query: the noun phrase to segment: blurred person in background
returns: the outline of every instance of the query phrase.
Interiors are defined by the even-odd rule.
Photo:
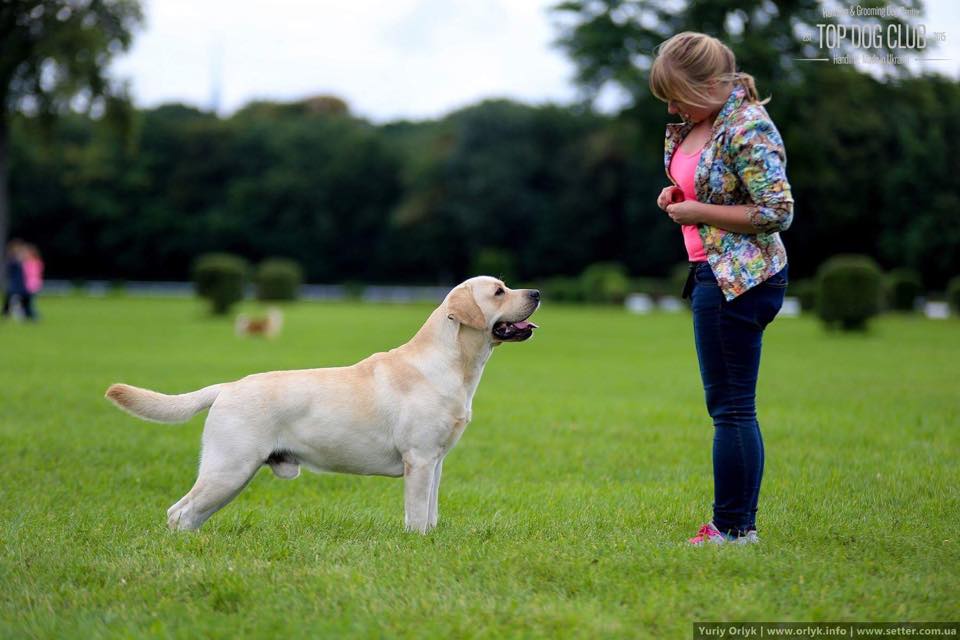
[[[786,158],[783,141],[760,100],[752,75],[737,71],[733,52],[717,39],[702,33],[682,32],[661,43],[650,72],[650,86],[654,95],[668,104],[669,114],[679,114],[684,122],[667,125],[664,160],[667,175],[675,185],[664,188],[656,202],[680,227],[691,267],[682,296],[691,298],[696,349],[707,408],[715,426],[712,451],[714,483],[713,520],[701,526],[690,544],[757,543],[756,515],[765,456],[756,410],[756,393],[763,331],[781,309],[787,284],[787,254],[778,233],[788,228],[793,218],[793,200],[785,172]]]
[[[44,264],[37,248],[34,244],[28,243],[23,244],[23,253],[24,257],[22,263],[24,278],[24,283],[26,292],[25,297],[24,308],[30,310],[29,317],[35,320],[38,319],[39,315],[36,310],[36,299],[43,286],[43,278]]]
[[[23,264],[27,256],[25,244],[21,240],[14,239],[7,244],[5,269],[6,283],[2,314],[6,319],[16,309],[14,305],[18,305],[24,316],[31,320],[35,319],[32,307],[32,297],[27,289]]]

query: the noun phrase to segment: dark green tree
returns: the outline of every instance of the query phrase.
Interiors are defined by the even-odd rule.
[[[661,164],[663,122],[672,119],[648,90],[647,76],[656,46],[678,31],[693,30],[714,34],[733,48],[741,69],[756,76],[760,94],[774,96],[768,108],[784,137],[798,215],[786,238],[795,276],[812,275],[826,258],[840,252],[867,253],[877,258],[884,267],[909,266],[919,271],[929,286],[942,286],[946,275],[959,269],[960,230],[955,217],[944,215],[960,199],[960,190],[949,176],[956,175],[960,127],[946,113],[957,110],[958,82],[934,75],[911,77],[906,65],[886,65],[887,77],[877,78],[852,65],[799,61],[795,58],[830,57],[853,52],[849,38],[834,49],[820,49],[818,24],[879,27],[884,34],[892,23],[903,29],[916,27],[923,4],[914,0],[897,6],[904,11],[892,17],[832,17],[823,15],[822,7],[841,9],[845,6],[804,0],[771,3],[763,0],[704,1],[570,0],[554,6],[560,32],[558,43],[577,65],[577,80],[588,103],[612,84],[626,97],[626,107],[615,117],[636,127],[632,181],[653,180],[650,190],[640,185],[626,203],[631,222],[647,221],[643,248],[629,255],[644,255],[664,244],[650,240],[662,230],[651,194],[666,183]],[[631,272],[650,273],[652,264],[631,266]],[[886,2],[859,2],[861,8],[882,8]],[[879,50],[859,49],[876,53],[889,52],[886,39]]]
[[[125,87],[108,80],[105,73],[112,56],[129,47],[134,29],[143,21],[138,0],[92,0],[82,3],[65,0],[4,0],[0,5],[0,247],[5,247],[9,223],[8,158],[10,121],[13,113],[22,112],[47,121],[76,107],[113,115],[125,112]]]

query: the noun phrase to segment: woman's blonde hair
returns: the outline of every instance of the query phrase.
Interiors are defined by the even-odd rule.
[[[649,82],[652,93],[663,102],[677,101],[701,108],[709,108],[716,105],[709,92],[717,82],[729,82],[740,83],[746,89],[746,100],[766,105],[770,98],[760,100],[753,77],[747,73],[736,71],[736,59],[730,48],[714,37],[699,32],[682,32],[671,37],[656,48],[654,61],[651,69]]]

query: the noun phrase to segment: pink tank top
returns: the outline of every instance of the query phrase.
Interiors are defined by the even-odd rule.
[[[695,174],[702,150],[698,151],[692,155],[685,154],[677,147],[671,159],[670,166],[670,174],[683,193],[686,200],[697,201],[695,185]],[[697,225],[681,225],[684,242],[689,261],[693,262],[706,261],[706,256]]]
[[[36,294],[41,290],[43,283],[43,261],[33,258],[29,258],[23,261],[22,266],[24,274],[25,286],[28,292],[32,294]]]

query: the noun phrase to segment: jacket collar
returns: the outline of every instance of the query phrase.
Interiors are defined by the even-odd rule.
[[[740,83],[736,84],[727,100],[719,113],[714,123],[714,128],[720,122],[728,118],[730,114],[737,110],[745,99],[746,93],[746,89]]]
[[[719,131],[723,129],[722,125],[741,105],[745,99],[746,91],[742,84],[737,83],[718,113],[712,126],[712,133],[707,145],[711,145]],[[685,122],[667,123],[666,128],[666,141],[664,159],[665,170],[669,178],[669,167],[672,156],[675,150],[693,127],[695,123]]]

